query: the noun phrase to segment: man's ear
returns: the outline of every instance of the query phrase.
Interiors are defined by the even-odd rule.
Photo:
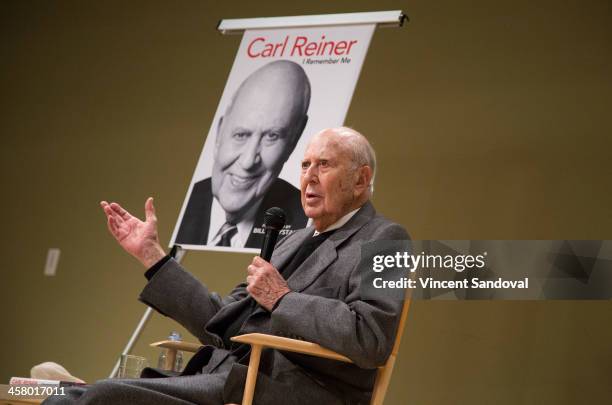
[[[365,165],[360,167],[358,171],[357,170],[358,176],[357,181],[355,185],[355,192],[359,195],[363,193],[363,191],[368,189],[370,184],[372,180],[372,171],[371,166]]]

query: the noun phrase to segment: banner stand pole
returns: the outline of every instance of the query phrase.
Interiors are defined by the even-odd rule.
[[[114,367],[109,376],[109,378],[115,378],[118,372],[120,364],[121,356],[126,355],[130,353],[135,343],[139,337],[147,323],[153,314],[153,309],[147,306],[146,310],[140,320],[126,345],[117,360]],[[181,262],[186,253],[186,250],[183,250],[179,245],[174,245],[171,250],[169,254],[174,259],[179,263]]]

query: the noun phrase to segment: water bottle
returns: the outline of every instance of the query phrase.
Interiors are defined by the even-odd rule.
[[[182,351],[177,351],[176,356],[175,362],[172,366],[172,370],[178,372],[182,371],[183,362],[183,358]],[[168,349],[163,349],[160,353],[158,360],[158,365],[156,366],[160,369],[166,369],[166,363],[168,355]],[[176,341],[181,341],[181,337],[179,333],[175,331],[172,331],[167,340]]]
[[[177,372],[181,372],[183,367],[183,355],[182,351],[178,350],[177,351],[174,365],[173,370]],[[181,335],[177,332],[173,331],[169,337],[170,340],[178,341],[182,341]]]

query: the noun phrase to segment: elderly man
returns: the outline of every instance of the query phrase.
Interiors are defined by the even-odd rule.
[[[287,216],[287,231],[304,228],[307,220],[301,208],[299,191],[289,183],[277,177],[293,151],[307,122],[307,112],[310,100],[310,83],[302,67],[292,61],[280,60],[265,65],[248,76],[240,86],[219,122],[215,142],[212,176],[194,184],[175,242],[179,244],[243,247],[260,247],[264,236],[256,230],[262,227],[264,211],[271,206],[279,206],[285,209]]]
[[[350,364],[298,354],[267,350],[263,351],[255,396],[255,404],[368,404],[377,368],[385,362],[392,347],[402,303],[384,295],[377,299],[362,300],[360,290],[361,278],[357,271],[362,244],[378,240],[403,240],[409,238],[403,228],[378,215],[369,201],[375,169],[375,155],[367,140],[354,130],[343,128],[323,130],[313,138],[306,151],[301,168],[301,199],[306,215],[312,219],[313,225],[290,235],[278,243],[270,263],[256,256],[247,269],[246,283],[239,284],[225,299],[212,292],[166,255],[158,240],[154,207],[150,197],[145,204],[146,219],[143,223],[115,203],[102,202],[109,229],[122,247],[149,269],[145,274],[149,281],[139,297],[144,302],[181,323],[206,345],[190,360],[182,376],[165,378],[146,378],[130,380],[104,380],[87,389],[79,388],[69,390],[66,399],[79,399],[84,403],[181,404],[187,403],[222,404],[241,402],[250,348],[229,341],[232,336],[254,332],[262,332],[312,341],[345,355],[355,362]],[[147,370],[142,377],[155,377],[155,371]]]

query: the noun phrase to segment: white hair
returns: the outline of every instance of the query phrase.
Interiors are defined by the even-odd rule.
[[[370,167],[372,171],[372,177],[368,187],[370,195],[372,195],[374,188],[374,183],[376,172],[376,156],[375,151],[365,136],[359,132],[349,127],[337,127],[323,130],[319,133],[332,132],[343,137],[343,141],[342,146],[350,150],[352,154],[353,165],[355,169],[366,165]]]

